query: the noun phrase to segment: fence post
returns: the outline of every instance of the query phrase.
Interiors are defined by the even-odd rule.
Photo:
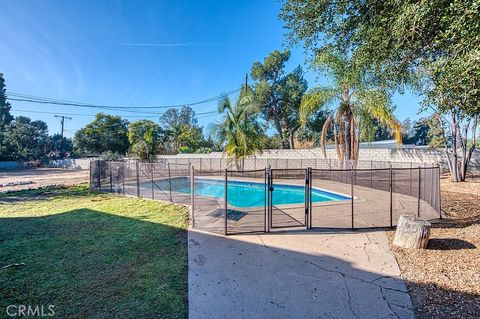
[[[351,228],[354,229],[354,181],[353,177],[354,173],[353,165],[349,162],[351,167]],[[346,173],[346,170],[345,171]]]
[[[192,223],[192,227],[195,227],[195,214],[194,216],[195,208],[195,199],[194,192],[195,194],[194,177],[194,166],[191,166],[190,169],[190,181],[191,205],[191,213]]]
[[[370,188],[373,188],[373,160],[370,160]]]
[[[392,229],[393,225],[393,172],[392,165],[393,164],[389,163],[389,179],[390,197],[390,226]]]
[[[112,161],[109,161],[109,171],[110,187],[110,192],[113,192],[113,184],[112,169]]]
[[[438,165],[438,178],[437,182],[438,192],[438,202],[439,214],[439,218],[442,219],[441,201],[441,187],[440,183],[441,177],[441,168],[439,163]]]
[[[224,228],[224,235],[227,235],[228,231],[227,230],[228,225],[227,221],[228,215],[228,193],[228,184],[227,169],[225,169],[225,195],[224,200],[225,198],[224,209],[225,213],[224,215],[225,219]]]
[[[264,231],[266,234],[267,230],[267,209],[268,201],[267,197],[268,195],[268,191],[267,178],[268,172],[267,168],[265,168],[264,175]],[[255,162],[256,164],[256,161]]]
[[[412,194],[412,187],[413,171],[412,162],[410,162],[410,197]]]
[[[98,177],[98,187],[100,193],[101,191],[101,169],[100,160],[97,161]]]
[[[268,219],[268,232],[270,232],[273,224],[272,221],[273,217],[272,204],[272,187],[273,181],[271,169],[271,165],[269,163],[267,168],[268,172],[268,183],[267,187],[268,195],[268,204],[267,202],[268,208],[268,213],[267,211]]]
[[[212,158],[209,159],[210,172],[212,172]]]
[[[304,174],[305,172],[304,179],[305,177],[305,182],[304,191],[305,189],[304,198],[304,206],[305,214],[304,218],[306,229],[309,229],[309,196],[310,182],[308,173],[308,169],[305,169]]]
[[[427,164],[425,161],[423,167],[424,167],[423,174],[424,176],[423,181],[424,197],[425,202],[426,200],[426,194],[425,192],[427,184],[426,175],[427,177],[427,169],[426,171]]]
[[[417,207],[417,217],[420,217],[420,207],[421,187],[421,168],[419,165],[418,170],[418,190]]]
[[[136,179],[137,193],[137,197],[140,197],[140,191],[139,174],[139,163],[140,162],[136,161]]]
[[[202,159],[200,156],[199,163],[200,161],[199,166],[199,171],[202,172]]]
[[[169,189],[169,199],[171,203],[172,201],[172,188],[171,177],[170,162],[167,162],[168,175]]]
[[[155,199],[154,194],[154,164],[155,163],[151,162],[151,185],[152,183],[151,187],[152,199],[153,200]]]
[[[89,190],[92,190],[92,161],[89,161]]]
[[[123,163],[122,169],[123,167],[122,172],[122,194],[125,195],[125,160]]]
[[[312,168],[308,168],[308,177],[310,182],[309,187],[309,226],[311,230],[312,228],[312,213],[313,215],[312,208],[312,196],[313,181]]]

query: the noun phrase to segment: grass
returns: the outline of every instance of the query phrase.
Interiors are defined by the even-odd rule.
[[[0,317],[5,317],[7,305],[54,305],[55,317],[82,318],[137,318],[141,317],[158,318],[187,318],[187,250],[186,229],[188,225],[187,208],[160,202],[89,192],[85,185],[63,189],[48,188],[41,190],[16,192],[0,195]],[[25,263],[25,266],[2,267],[14,263]]]

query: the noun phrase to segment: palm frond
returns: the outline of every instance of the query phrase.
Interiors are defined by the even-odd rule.
[[[227,96],[223,99],[219,100],[217,108],[219,114],[220,113],[224,113],[227,109],[231,110],[232,109],[232,105],[230,100],[228,96]]]
[[[321,87],[313,90],[305,94],[302,99],[300,106],[300,116],[301,124],[305,125],[309,116],[314,112],[324,107],[328,107],[334,100],[338,95],[338,90],[331,88],[325,88]]]
[[[380,90],[367,90],[358,92],[358,97],[363,109],[367,113],[373,118],[377,120],[382,124],[387,126],[391,129],[395,139],[398,144],[402,143],[401,125],[399,121],[394,116],[390,102],[389,96],[384,92]]]

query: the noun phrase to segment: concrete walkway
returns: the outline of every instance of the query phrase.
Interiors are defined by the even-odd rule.
[[[383,318],[414,318],[411,301],[403,282],[399,277],[400,273],[395,258],[389,253],[387,238],[383,232],[325,232],[299,231],[254,235],[238,235],[225,237],[193,230],[189,230],[189,318]]]

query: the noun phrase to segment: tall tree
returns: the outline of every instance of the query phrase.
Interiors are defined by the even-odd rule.
[[[21,116],[17,116],[10,124],[5,133],[5,143],[10,154],[9,157],[13,160],[38,160],[48,153],[49,149],[48,136],[48,128],[46,123],[38,120],[34,121],[27,117]]]
[[[321,133],[321,143],[326,157],[325,138],[328,130],[333,129],[338,158],[354,160],[358,159],[359,142],[362,132],[372,130],[373,119],[391,128],[397,141],[401,143],[401,127],[393,114],[389,95],[383,90],[370,84],[362,69],[357,66],[353,61],[344,55],[337,54],[324,50],[318,53],[314,62],[314,67],[325,75],[330,81],[330,85],[325,87],[316,87],[303,97],[300,112],[303,123],[305,123],[308,116],[320,108],[333,105],[336,109],[335,114],[327,119]]]
[[[127,134],[128,128],[128,120],[122,120],[120,116],[98,113],[97,114],[94,120],[83,128],[77,131],[74,136],[74,145],[76,153],[83,156],[88,155],[99,155],[105,152],[109,151],[120,154],[125,154],[129,147],[129,143]]]
[[[5,132],[8,126],[11,122],[13,120],[13,116],[10,114],[11,104],[7,101],[5,80],[2,73],[0,73],[0,159],[8,159],[11,155],[7,149],[5,138]]]
[[[192,108],[184,105],[180,110],[173,108],[167,110],[160,118],[160,122],[164,129],[165,139],[172,153],[178,153],[181,149],[187,151],[194,152],[203,144],[204,140],[202,128],[198,126],[198,121]]]
[[[302,68],[298,67],[288,74],[285,74],[285,63],[290,59],[290,50],[281,51],[275,50],[266,57],[263,62],[255,62],[251,69],[251,74],[252,78],[255,82],[254,87],[255,94],[258,101],[262,107],[262,111],[267,121],[272,121],[274,127],[282,141],[283,148],[294,148],[294,135],[300,126],[298,118],[300,103],[303,95],[307,89],[307,84],[303,76]]]
[[[148,120],[139,120],[129,124],[128,131],[128,139],[131,146],[130,153],[136,157],[142,160],[153,160],[160,151],[160,141],[159,137],[161,132],[160,126],[152,121]]]
[[[409,129],[407,129],[408,119],[402,124],[404,130],[403,133],[405,144],[424,145],[429,145],[432,139],[431,136],[431,122],[436,123],[436,120],[432,121],[431,118],[421,118],[413,123],[413,126],[411,123]]]
[[[176,108],[171,108],[166,111],[160,118],[160,123],[164,128],[168,130],[174,127],[183,125],[194,126],[198,126],[198,121],[196,118],[195,113],[191,107],[187,106],[183,106],[180,110]]]
[[[297,135],[300,142],[305,144],[310,143],[313,147],[318,147],[322,146],[319,132],[321,132],[324,125],[327,119],[331,115],[331,111],[327,109],[320,109],[308,116],[305,123],[299,130]],[[329,131],[325,139],[330,141],[333,140],[333,134]]]
[[[219,102],[218,109],[219,113],[224,114],[222,121],[212,126],[212,134],[218,142],[224,145],[224,151],[230,160],[234,160],[238,170],[243,169],[244,158],[253,154],[262,149],[262,141],[263,135],[262,129],[257,120],[260,108],[251,89],[243,90],[237,100],[233,104],[228,97]]]
[[[372,72],[392,89],[404,90],[405,85],[409,85],[425,97],[425,105],[434,109],[439,115],[439,124],[444,125],[443,131],[451,135],[451,145],[446,142],[444,146],[453,181],[464,180],[470,159],[476,145],[467,140],[476,140],[478,129],[480,82],[480,15],[478,0],[456,0],[398,1],[394,0],[372,1],[285,0],[281,15],[290,31],[289,38],[291,43],[303,43],[308,52],[312,55],[321,47],[332,47],[339,51],[350,54],[361,64]]]
[[[0,73],[0,128],[2,128],[7,125],[9,125],[12,120],[13,120],[13,116],[10,114],[11,104],[7,101],[5,80],[2,73]]]
[[[63,154],[60,154],[60,147],[62,143],[62,135],[58,133],[55,133],[49,137],[50,150],[52,151],[59,157],[63,156]],[[71,138],[63,137],[63,152],[71,154],[73,151],[73,142]]]

